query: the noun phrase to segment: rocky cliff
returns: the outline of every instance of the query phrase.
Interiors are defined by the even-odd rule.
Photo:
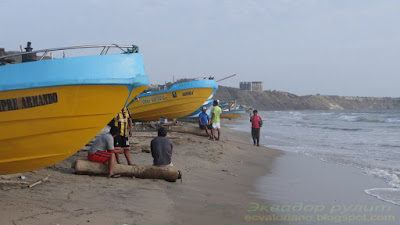
[[[236,99],[237,103],[262,110],[372,110],[395,109],[400,109],[400,98],[386,98],[364,97],[350,97],[332,96],[320,95],[298,96],[290,93],[277,91],[265,91],[261,92],[249,91],[244,91],[237,88],[220,86],[213,99],[218,99],[221,101],[230,101]]]

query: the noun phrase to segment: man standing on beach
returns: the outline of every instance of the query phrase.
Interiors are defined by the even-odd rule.
[[[211,140],[215,140],[215,130],[218,130],[218,136],[217,140],[219,141],[221,137],[221,133],[220,128],[221,130],[220,123],[220,115],[222,112],[221,108],[218,105],[218,101],[216,100],[214,100],[213,105],[214,106],[211,112],[212,131],[212,135]]]
[[[260,129],[262,126],[262,119],[259,115],[258,117],[258,111],[256,110],[253,111],[253,116],[250,117],[250,121],[252,125],[252,136],[254,144],[255,145],[259,146],[260,134]]]
[[[95,140],[88,151],[88,159],[89,161],[98,162],[106,164],[108,163],[108,177],[111,178],[116,178],[120,176],[113,173],[114,164],[115,164],[114,156],[120,154],[122,154],[123,150],[118,150],[114,149],[114,139],[118,134],[119,130],[118,128],[113,126],[108,133],[102,135]]]
[[[200,129],[206,130],[205,131],[208,137],[211,137],[211,135],[210,135],[208,130],[209,128],[210,118],[208,114],[206,112],[207,108],[206,107],[202,107],[202,111],[199,115],[198,121],[199,119],[199,125]]]
[[[156,166],[173,166],[171,159],[173,150],[173,144],[171,140],[167,138],[166,137],[167,131],[162,127],[161,126],[158,130],[158,137],[154,138],[151,142],[151,152],[153,159],[153,165]]]
[[[129,110],[125,107],[115,116],[114,121],[114,126],[118,127],[119,129],[119,133],[114,139],[114,141],[115,149],[120,150],[122,149],[126,158],[128,165],[132,165],[130,157],[130,152],[129,137],[132,137],[132,118]],[[119,165],[121,163],[120,162],[118,154],[116,154],[116,160]]]

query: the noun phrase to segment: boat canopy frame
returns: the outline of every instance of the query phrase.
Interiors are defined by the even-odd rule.
[[[108,52],[110,48],[119,48],[124,53],[138,53],[140,48],[136,45],[120,45],[122,46],[115,44],[109,44],[107,45],[87,45],[75,46],[56,48],[52,48],[26,52],[20,52],[20,53],[1,56],[0,59],[4,59],[5,58],[19,56],[23,55],[32,54],[43,53],[38,59],[37,61],[41,61],[50,52],[60,51],[65,50],[77,49],[98,48],[103,48],[101,52],[100,51],[100,55],[106,55]]]

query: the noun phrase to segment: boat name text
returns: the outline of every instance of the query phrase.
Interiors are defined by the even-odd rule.
[[[146,104],[160,102],[167,100],[167,96],[164,94],[162,95],[161,95],[153,97],[149,97],[141,98],[141,100],[142,104]]]
[[[0,112],[10,111],[36,107],[41,106],[57,103],[58,101],[57,93],[56,92],[54,93],[44,94],[33,96],[20,97],[18,98],[6,99],[0,100]]]
[[[189,91],[187,92],[183,92],[182,96],[193,95],[193,91]]]

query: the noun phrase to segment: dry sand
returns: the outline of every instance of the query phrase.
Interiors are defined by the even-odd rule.
[[[129,177],[123,177],[116,179],[111,179],[101,176],[74,175],[70,165],[77,159],[86,159],[87,146],[69,158],[60,163],[48,168],[28,173],[1,176],[1,211],[0,224],[58,224],[62,225],[77,224],[227,224],[237,224],[246,223],[244,219],[250,202],[261,202],[251,192],[256,178],[265,175],[272,160],[283,152],[263,147],[255,147],[249,144],[250,134],[234,131],[224,128],[221,141],[211,141],[206,138],[189,134],[175,133],[169,133],[168,137],[172,139],[174,143],[173,165],[183,172],[183,182],[170,183],[163,180],[141,179],[133,179]],[[152,165],[152,155],[141,151],[149,148],[150,140],[156,136],[156,132],[135,132],[134,137],[130,138],[133,163],[139,165]],[[26,184],[12,184],[3,182],[22,182],[32,183],[43,178],[50,175],[48,180],[32,188],[26,188]],[[18,179],[21,175],[26,177],[25,181]],[[126,163],[122,155],[122,163]]]
[[[167,134],[174,142],[173,164],[183,172],[183,182],[170,183],[162,180],[122,178],[111,179],[101,176],[74,175],[71,165],[76,159],[85,159],[87,146],[66,160],[49,168],[22,174],[0,176],[1,211],[0,224],[64,225],[103,224],[107,225],[140,224],[262,224],[399,224],[400,207],[388,204],[365,194],[363,190],[375,187],[385,187],[385,183],[372,177],[364,175],[359,170],[331,164],[298,154],[284,152],[268,148],[251,146],[250,134],[223,128],[222,141],[211,141],[206,138],[189,134],[175,133]],[[152,155],[141,151],[149,149],[150,140],[156,136],[156,132],[135,132],[131,140],[131,155],[134,163],[138,165],[152,165]],[[49,175],[49,180],[30,189],[25,186]],[[363,215],[367,217],[375,215],[388,217],[375,221],[362,221]],[[362,216],[352,222],[344,221],[346,216]],[[321,212],[309,212],[310,207],[325,207]],[[308,216],[311,220],[296,220],[295,216]],[[293,221],[282,221],[284,215],[292,217]],[[274,221],[264,221],[274,215],[277,216]],[[19,180],[20,175],[26,176],[26,180]],[[327,214],[332,217],[317,218]],[[374,211],[359,211],[372,208]],[[305,207],[296,212],[300,205]],[[346,208],[351,211],[342,213]],[[15,184],[22,181],[27,184]],[[120,158],[126,164],[124,157]]]

